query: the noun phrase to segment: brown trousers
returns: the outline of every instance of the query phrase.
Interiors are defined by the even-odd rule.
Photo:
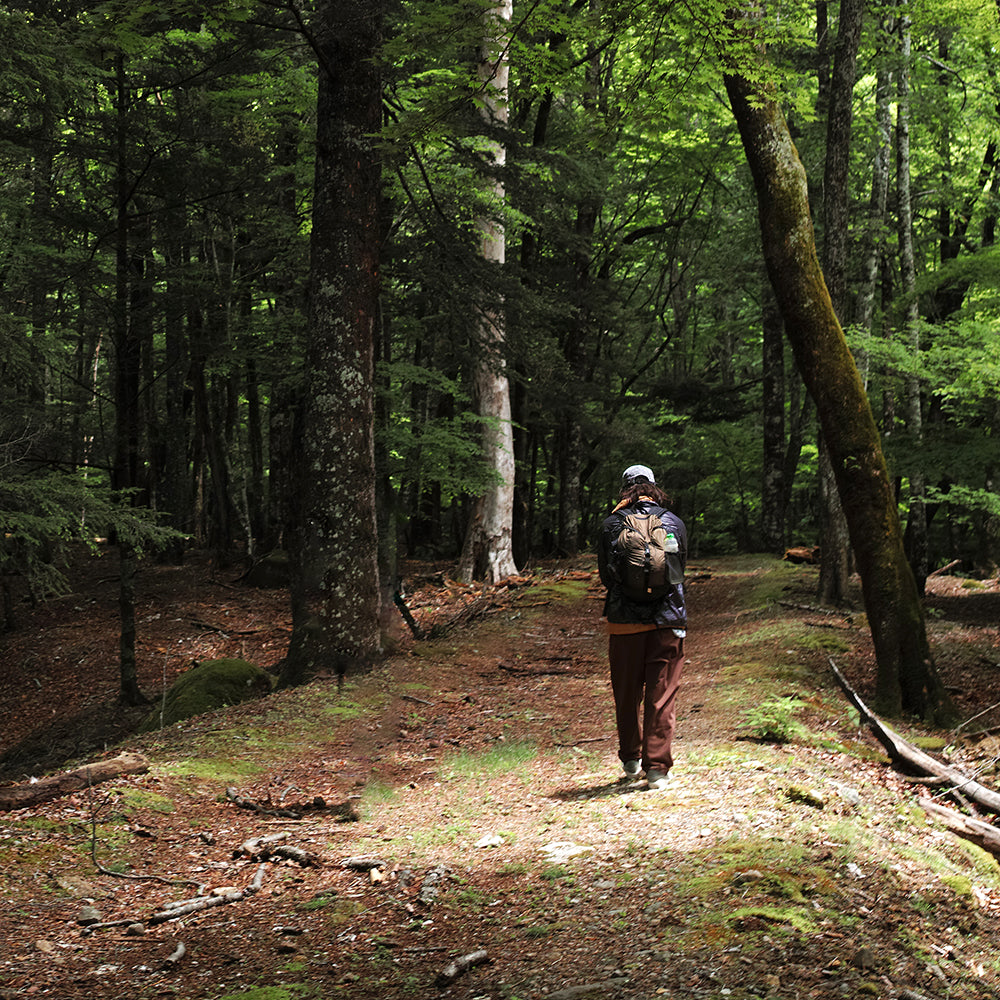
[[[645,771],[653,769],[667,774],[674,763],[671,750],[676,718],[676,697],[680,682],[684,655],[683,640],[670,629],[665,628],[630,634],[620,635],[614,634],[609,637],[610,672],[616,712],[620,760],[641,760]]]

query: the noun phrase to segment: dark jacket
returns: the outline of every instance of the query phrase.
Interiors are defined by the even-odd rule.
[[[608,590],[603,613],[610,623],[627,624],[654,624],[660,627],[684,629],[687,623],[683,583],[677,584],[659,601],[639,602],[628,599],[623,593],[612,568],[612,548],[623,527],[623,513],[630,512],[649,514],[658,511],[665,527],[677,537],[679,545],[678,555],[682,569],[686,565],[687,549],[686,527],[676,515],[649,500],[641,499],[636,503],[615,511],[603,522],[598,547],[598,562],[600,579]]]

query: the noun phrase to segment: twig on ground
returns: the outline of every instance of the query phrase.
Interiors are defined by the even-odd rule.
[[[207,909],[242,900],[259,891],[263,883],[265,865],[261,864],[250,884],[244,890],[238,890],[218,896],[200,897],[190,901],[183,901],[181,905],[168,906],[149,917],[147,923],[152,925],[166,922]]]
[[[277,809],[266,807],[245,798],[239,794],[235,788],[227,786],[226,793],[227,799],[240,808],[266,815],[295,819],[301,819],[301,811],[282,808]]]
[[[436,978],[435,983],[438,987],[445,987],[454,982],[458,977],[471,968],[487,961],[488,957],[486,950],[480,949],[461,956],[452,962],[441,971]]]

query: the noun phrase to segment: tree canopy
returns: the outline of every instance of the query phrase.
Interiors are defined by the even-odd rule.
[[[484,450],[498,420],[476,404],[484,315],[503,316],[502,352],[490,363],[509,380],[510,532],[515,564],[588,550],[623,467],[637,461],[653,466],[690,528],[692,555],[820,542],[819,423],[780,336],[763,262],[754,190],[723,80],[737,66],[752,87],[769,86],[802,161],[819,251],[843,260],[838,310],[875,422],[909,558],[932,569],[958,558],[968,573],[995,574],[1000,563],[1000,524],[992,433],[997,404],[995,236],[1000,93],[991,54],[999,30],[996,7],[973,0],[865,5],[848,99],[851,128],[837,214],[823,179],[845,105],[836,99],[836,41],[847,3],[755,5],[752,41],[734,29],[725,4],[604,0],[516,1],[497,58],[510,70],[501,114],[481,68],[487,0],[403,0],[387,5],[382,44],[372,56],[381,82],[381,120],[369,135],[382,184],[377,216],[378,314],[372,335],[374,463],[380,544],[404,558],[458,559],[478,499],[508,476]],[[324,72],[323,3],[238,0],[216,5],[53,2],[0,8],[0,37],[9,56],[0,69],[0,297],[0,440],[5,481],[19,485],[4,532],[20,535],[57,475],[103,482],[121,510],[155,512],[180,534],[228,559],[252,560],[285,544],[294,515],[303,402],[315,389],[309,280],[319,154],[328,153],[316,100]],[[478,232],[487,217],[504,232],[504,264],[484,257]],[[65,522],[53,512],[31,523],[31,536],[59,535]],[[93,534],[115,534],[111,509],[103,508]],[[397,571],[384,551],[378,568],[392,589]],[[182,557],[175,533],[163,556]]]

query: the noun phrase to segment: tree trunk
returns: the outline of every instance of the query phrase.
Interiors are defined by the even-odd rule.
[[[896,503],[871,409],[826,288],[816,252],[805,174],[779,106],[763,85],[754,86],[743,76],[726,74],[725,82],[756,188],[765,261],[784,319],[796,362],[817,409],[849,527],[877,659],[876,703],[885,714],[912,712],[931,718],[951,708],[931,659],[920,600],[904,553]]]
[[[460,580],[482,579],[491,584],[517,573],[512,550],[512,533],[515,473],[509,385],[504,355],[505,335],[502,302],[482,302],[477,334],[479,356],[474,381],[474,392],[480,416],[484,419],[483,445],[485,464],[495,475],[495,484],[477,500],[468,526],[459,567]],[[486,13],[486,29],[479,67],[483,116],[489,136],[485,151],[486,197],[492,203],[477,222],[483,260],[502,268],[505,258],[505,233],[498,216],[506,194],[500,173],[505,163],[505,146],[493,136],[507,124],[507,92],[509,69],[505,34],[512,16],[512,0],[501,0]]]
[[[910,180],[909,114],[910,110],[909,67],[911,56],[910,20],[904,16],[900,22],[901,69],[897,80],[897,202],[901,292],[905,304],[905,326],[908,343],[915,359],[920,353],[920,325],[919,304],[916,291],[916,272],[914,258]],[[908,555],[919,594],[923,594],[928,571],[928,554],[924,475],[918,456],[909,471],[909,514],[906,531]],[[919,455],[923,432],[922,412],[919,379],[909,374],[904,381],[904,409],[907,428],[915,455]]]
[[[784,481],[785,441],[785,404],[784,333],[780,311],[769,283],[765,279],[762,294],[763,357],[762,368],[763,424],[763,466],[761,496],[761,547],[765,551],[777,554],[785,550],[785,501],[786,493]]]
[[[849,160],[852,126],[852,103],[864,5],[862,0],[842,0],[841,4],[832,75],[828,81],[827,108],[827,136],[823,204],[823,272],[834,310],[840,322],[844,323],[847,294],[847,266],[849,223]],[[823,440],[819,444],[820,459],[821,539],[822,556],[818,588],[820,600],[825,603],[842,604],[847,598],[850,564],[849,533]]]
[[[115,380],[115,453],[113,486],[123,504],[132,504],[138,478],[140,345],[129,312],[132,260],[129,251],[129,224],[128,211],[131,187],[127,171],[127,121],[129,113],[129,96],[124,57],[120,52],[116,59],[116,276],[114,312]],[[135,595],[136,553],[130,540],[119,537],[118,542],[120,562],[119,593],[120,625],[120,699],[128,705],[139,705],[146,701],[138,686],[135,640]]]
[[[184,325],[185,310],[184,303],[186,290],[181,277],[181,269],[185,256],[183,249],[184,222],[182,212],[170,211],[160,245],[166,261],[166,292],[163,303],[165,390],[165,420],[162,440],[163,460],[163,478],[160,488],[159,507],[168,513],[170,526],[179,531],[190,532],[191,483],[188,459],[188,415],[185,404],[189,360]],[[170,543],[167,557],[177,565],[183,561],[184,541],[178,538]]]
[[[884,250],[883,229],[885,222],[890,167],[891,119],[890,96],[892,76],[888,70],[880,68],[877,73],[875,119],[878,141],[872,168],[872,181],[866,227],[862,242],[862,269],[860,286],[858,290],[856,324],[867,334],[873,333],[875,296]],[[867,388],[867,358],[862,356],[857,359]]]
[[[307,366],[309,388],[302,406],[296,472],[294,535],[291,547],[293,634],[280,679],[282,685],[302,683],[323,669],[338,674],[368,669],[379,653],[379,575],[375,503],[374,404],[374,342],[378,310],[381,170],[375,136],[381,124],[381,86],[377,57],[381,36],[381,4],[370,0],[324,0],[317,8],[314,42],[319,63],[315,184],[312,228]]]

